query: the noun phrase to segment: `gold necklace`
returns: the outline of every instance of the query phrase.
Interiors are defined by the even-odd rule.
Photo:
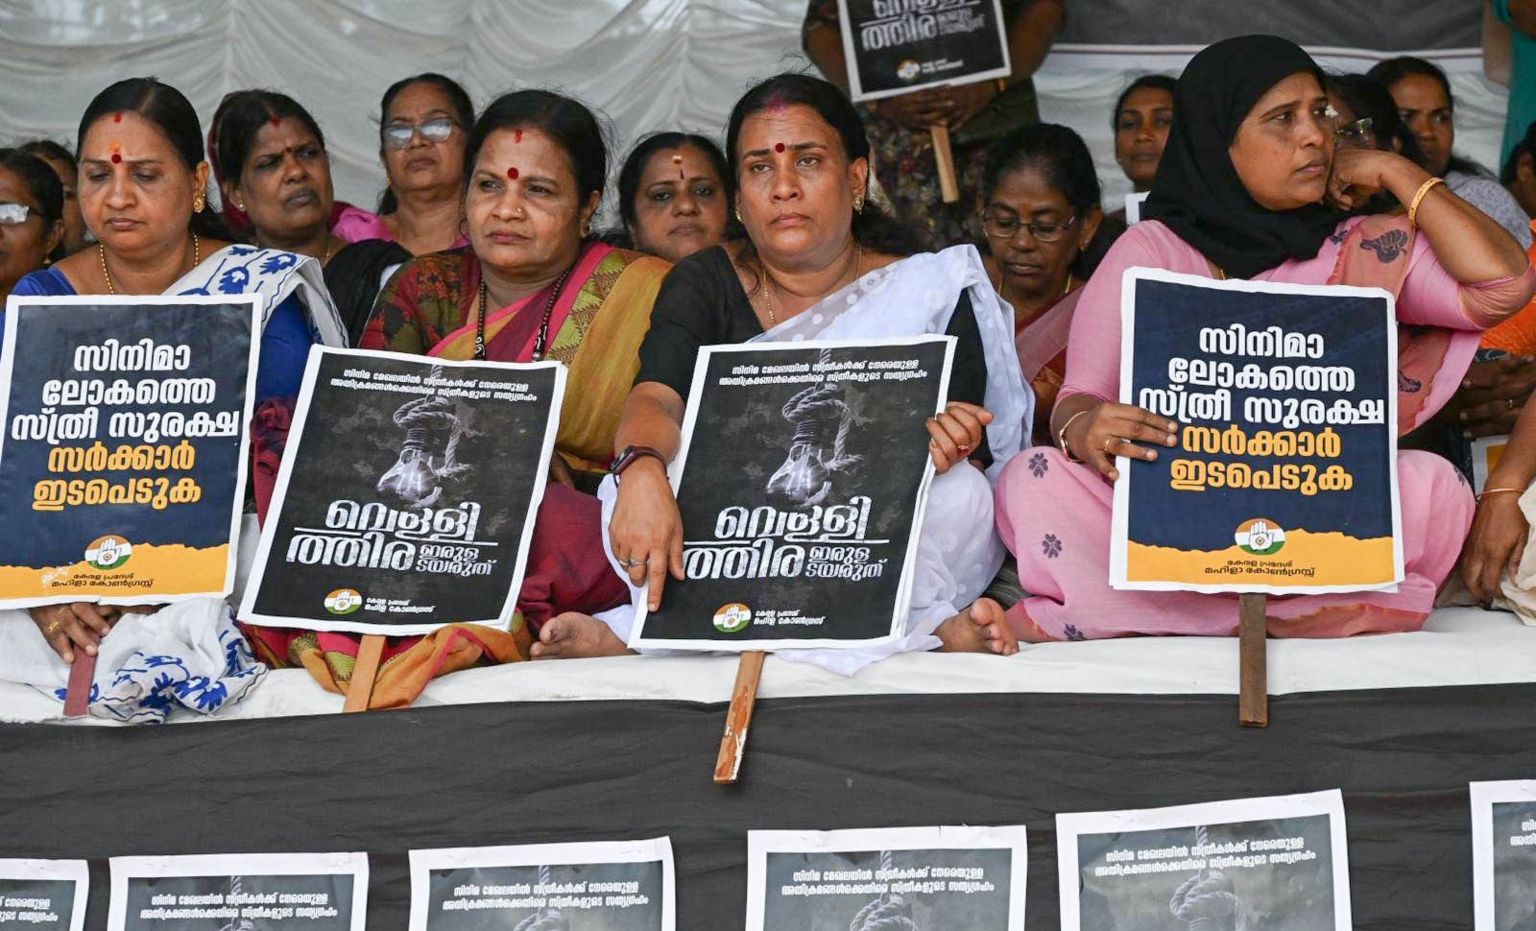
[[[98,241],[98,254],[101,267],[109,296],[117,294],[108,266],[104,244]],[[197,233],[192,233],[193,249],[192,267],[195,269],[200,263],[200,241]]]
[[[775,303],[772,296],[773,282],[765,266],[760,263],[763,282],[763,291],[765,308],[769,319],[769,330],[777,325],[777,319],[775,311]],[[861,276],[862,250],[862,244],[856,242],[853,282],[858,281]]]

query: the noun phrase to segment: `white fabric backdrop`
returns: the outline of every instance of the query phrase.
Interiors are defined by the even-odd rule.
[[[799,51],[799,25],[806,0],[265,0],[0,0],[0,142],[42,135],[73,143],[79,115],[90,98],[112,80],[153,73],[187,93],[206,120],[225,91],[260,86],[290,93],[311,110],[326,132],[339,197],[372,207],[383,182],[377,156],[378,97],[389,83],[409,73],[433,69],[462,80],[479,106],[499,92],[526,86],[555,87],[583,99],[611,119],[615,132],[614,170],[631,141],[649,130],[682,128],[719,136],[733,100],[755,80],[781,70],[806,67]],[[1110,152],[1110,106],[1132,71],[1177,71],[1185,55],[1055,54],[1038,77],[1044,119],[1068,124],[1083,134],[1099,161],[1108,200],[1127,190]],[[1457,73],[1459,149],[1491,166],[1496,156],[1504,106],[1504,93],[1474,73]],[[1074,0],[1071,16],[1092,16],[1092,0]],[[1363,70],[1369,61],[1341,61],[1347,70]]]

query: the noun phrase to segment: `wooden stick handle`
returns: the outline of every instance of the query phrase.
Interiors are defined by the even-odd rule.
[[[361,640],[356,661],[349,683],[343,711],[347,713],[366,711],[369,706],[385,641],[384,635],[364,635]]]
[[[1239,700],[1240,724],[1249,727],[1266,727],[1269,722],[1267,686],[1266,594],[1241,594],[1239,604],[1240,695]]]
[[[734,784],[738,781],[766,653],[761,651],[749,651],[741,654],[730,706],[727,713],[726,723],[714,772],[714,783],[722,785]]]
[[[959,203],[960,196],[949,131],[944,124],[931,124],[930,129],[943,202],[947,204]]]
[[[93,683],[97,660],[97,656],[85,652],[78,647],[74,647],[74,660],[69,672],[64,709],[64,715],[69,718],[85,716],[88,712],[90,693]]]

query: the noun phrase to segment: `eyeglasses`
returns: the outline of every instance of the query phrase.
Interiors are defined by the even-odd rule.
[[[1062,239],[1068,229],[1076,223],[1078,218],[1074,216],[1062,222],[1039,222],[1021,221],[1017,217],[983,213],[982,218],[983,231],[991,238],[1005,241],[1013,238],[1022,230],[1028,230],[1032,238],[1041,243],[1053,243]]]
[[[1373,120],[1369,117],[1365,117],[1336,129],[1335,134],[1338,139],[1348,144],[1365,147],[1374,147]]]
[[[11,226],[19,225],[25,222],[35,210],[27,205],[16,203],[0,203],[0,225]]]
[[[424,139],[432,143],[439,143],[447,140],[457,125],[455,121],[447,117],[436,117],[416,124],[402,123],[387,124],[381,131],[385,145],[392,149],[404,149],[409,145],[414,135],[419,132]]]

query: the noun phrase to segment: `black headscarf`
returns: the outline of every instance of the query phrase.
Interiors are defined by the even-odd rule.
[[[1299,72],[1321,73],[1315,62],[1299,47],[1286,39],[1265,35],[1250,35],[1220,41],[1197,53],[1180,76],[1175,93],[1173,123],[1150,194],[1142,210],[1143,218],[1157,219],[1233,277],[1248,278],[1290,259],[1313,259],[1341,216],[1321,203],[1279,213],[1262,207],[1249,195],[1232,164],[1228,150],[1244,118],[1259,99],[1282,79]]]

